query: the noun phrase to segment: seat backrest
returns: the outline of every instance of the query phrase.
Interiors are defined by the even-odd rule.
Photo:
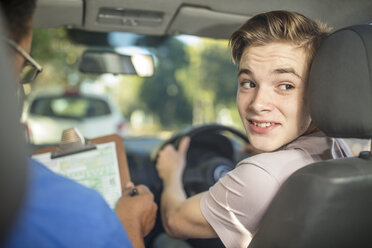
[[[248,247],[254,247],[299,248],[312,247],[372,247],[372,156],[370,151],[362,152],[358,157],[333,160],[312,164],[297,171],[284,183],[264,216],[258,231]],[[324,41],[313,62],[309,80],[309,97],[311,113],[315,125],[328,135],[334,137],[372,138],[372,25],[360,25],[345,28],[335,32]]]
[[[11,59],[8,53],[7,46],[2,38],[0,38],[0,73],[1,77],[0,88],[1,86],[0,95],[0,165],[0,247],[2,241],[6,235],[15,219],[24,198],[24,194],[27,180],[27,162],[25,148],[25,141],[22,134],[20,122],[20,110],[16,96],[16,84],[14,80],[10,63]],[[3,31],[3,24],[0,7],[0,35],[6,35]]]

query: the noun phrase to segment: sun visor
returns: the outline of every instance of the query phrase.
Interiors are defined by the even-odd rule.
[[[181,7],[178,13],[169,28],[167,32],[169,34],[188,34],[195,35],[203,37],[207,37],[221,39],[228,39],[234,30],[235,30],[249,19],[249,16],[240,15],[218,12],[204,8],[184,6],[185,7]]]
[[[84,29],[89,30],[109,32],[111,31],[122,32],[130,32],[139,34],[160,35],[164,34],[172,18],[178,7],[179,2],[175,1],[166,5],[160,3],[156,4],[150,1],[135,1],[113,0],[109,1],[97,0],[86,0],[86,9],[84,23]]]
[[[83,15],[84,7],[83,0],[66,0],[62,1],[48,0],[38,0],[37,5],[34,16],[33,23],[35,28],[45,28],[68,27],[81,27],[83,24]]]

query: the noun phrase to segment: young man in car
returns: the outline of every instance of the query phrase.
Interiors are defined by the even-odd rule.
[[[153,200],[153,196],[146,186],[140,185],[136,187],[137,195],[130,198],[129,194],[134,187],[130,183],[118,202],[115,215],[108,205],[98,193],[64,177],[59,176],[35,161],[29,160],[29,179],[27,195],[18,218],[5,242],[4,247],[133,247],[144,247],[144,236],[148,234],[154,225],[157,207]],[[10,48],[16,76],[20,75],[19,81],[23,83],[33,81],[41,70],[41,66],[29,56],[32,37],[32,16],[37,0],[1,0],[0,4],[2,9],[8,34],[0,34]],[[25,70],[29,72],[24,74]]]
[[[321,42],[329,33],[329,29],[324,25],[313,21],[300,14],[284,11],[274,11],[257,15],[249,20],[232,34],[230,41],[233,59],[238,64],[238,79],[237,106],[250,143],[260,154],[244,159],[230,172],[206,192],[201,193],[187,199],[182,184],[182,178],[189,141],[188,137],[183,139],[177,152],[173,146],[166,146],[160,153],[156,167],[163,182],[164,187],[161,198],[161,212],[164,227],[170,236],[182,238],[206,238],[219,237],[226,247],[247,247],[258,228],[260,221],[274,196],[283,182],[297,169],[314,162],[351,155],[348,149],[342,141],[327,137],[312,124],[306,100],[307,79],[312,59]]]

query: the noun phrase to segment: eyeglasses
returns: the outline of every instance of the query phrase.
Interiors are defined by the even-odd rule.
[[[39,64],[23,49],[13,41],[12,40],[8,38],[3,36],[6,42],[18,52],[25,58],[25,64],[22,69],[20,75],[20,83],[22,84],[26,84],[31,82],[35,80],[39,73],[42,72],[42,68],[40,64]]]

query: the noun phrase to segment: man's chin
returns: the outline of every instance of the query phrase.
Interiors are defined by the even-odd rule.
[[[270,152],[274,151],[278,149],[283,145],[276,142],[274,142],[272,141],[277,139],[273,137],[257,137],[249,135],[248,134],[248,138],[250,142],[250,143],[255,149],[260,151],[261,153],[264,152]]]
[[[261,152],[259,153],[266,152],[271,152],[276,150],[281,147],[273,144],[268,145],[268,142],[263,142],[265,143],[259,142],[254,142],[250,144],[257,150]]]
[[[261,147],[263,148],[259,147],[255,148],[257,147],[254,148],[260,152],[258,153],[262,153],[273,152],[279,148],[278,146],[278,148],[274,147],[275,148],[267,147]]]

